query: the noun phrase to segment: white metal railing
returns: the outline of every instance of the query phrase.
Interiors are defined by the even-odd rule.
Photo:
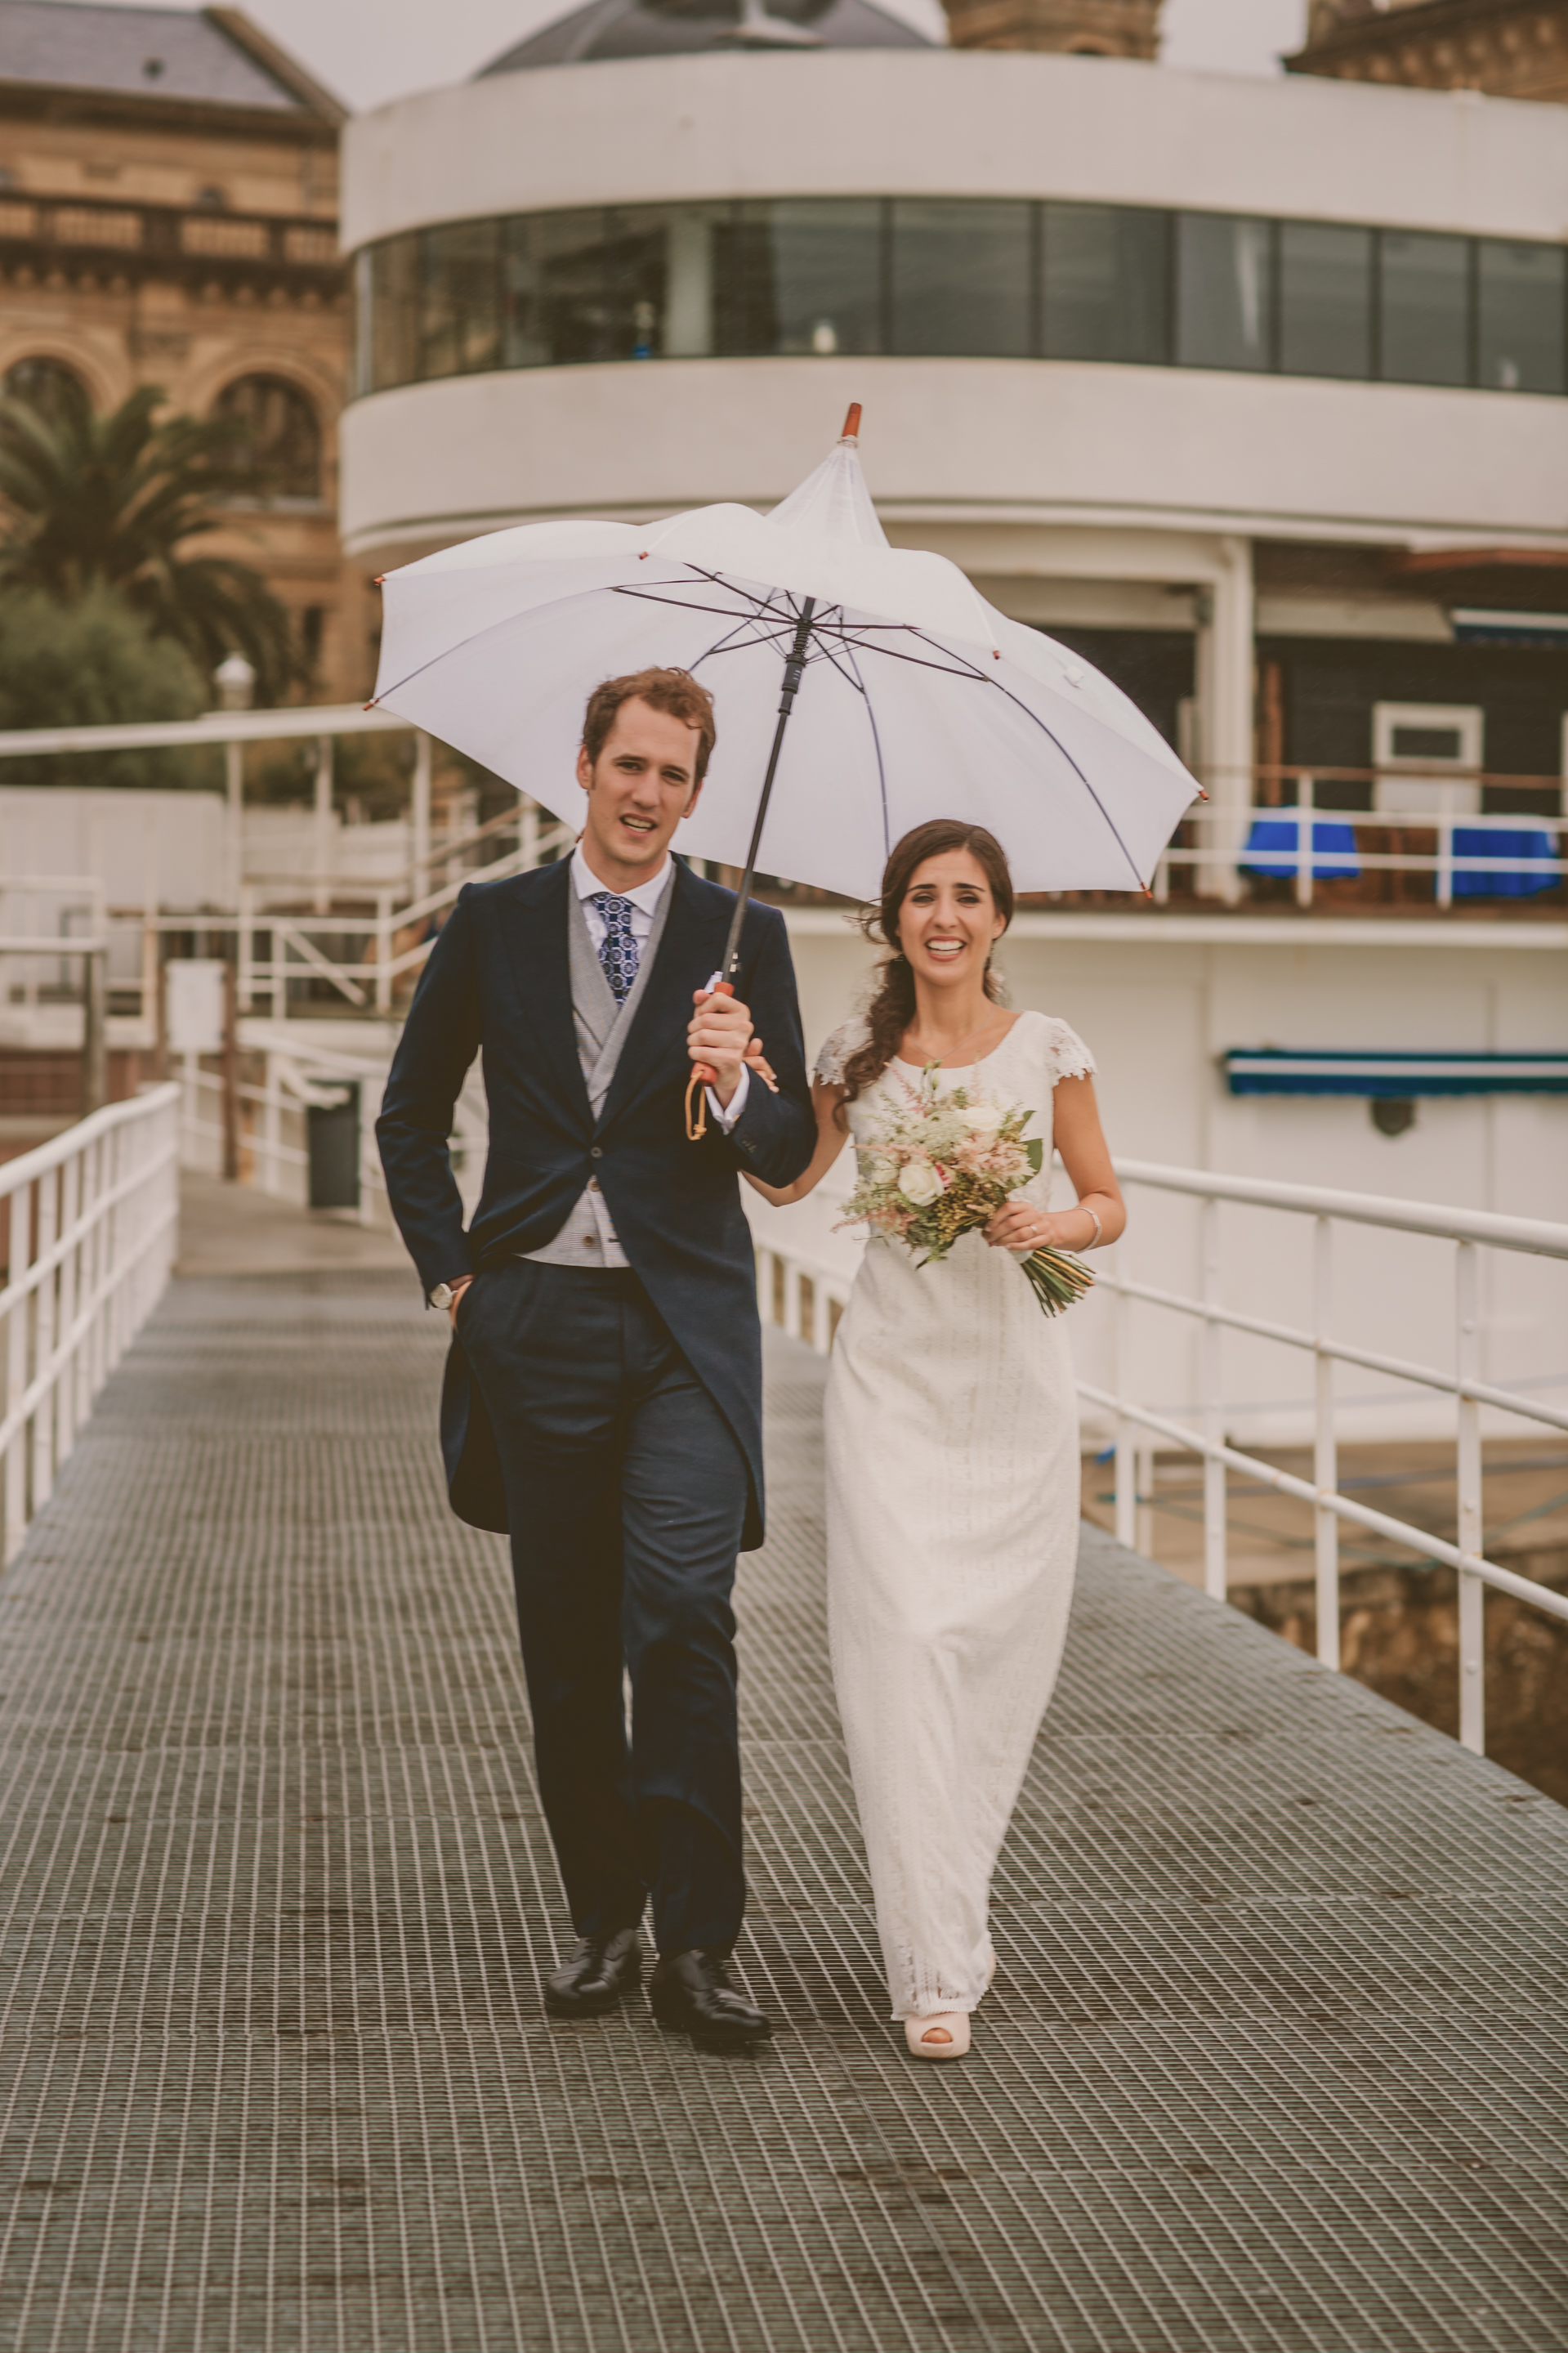
[[[1204,1466],[1205,1590],[1222,1600],[1227,1592],[1226,1473],[1235,1471],[1313,1509],[1318,1657],[1331,1668],[1340,1666],[1340,1525],[1345,1521],[1458,1572],[1460,1739],[1478,1753],[1485,1751],[1483,1588],[1489,1586],[1568,1620],[1568,1595],[1487,1559],[1483,1550],[1481,1409],[1568,1431],[1568,1409],[1480,1377],[1480,1252],[1489,1250],[1568,1261],[1568,1224],[1449,1209],[1433,1205],[1119,1159],[1117,1173],[1124,1186],[1187,1197],[1200,1206],[1199,1297],[1135,1281],[1127,1268],[1125,1243],[1095,1262],[1098,1287],[1112,1295],[1115,1333],[1110,1387],[1079,1380],[1079,1396],[1112,1417],[1115,1429],[1115,1530],[1131,1546],[1139,1535],[1136,1431],[1201,1457]],[[1334,1367],[1342,1362],[1455,1400],[1458,1509],[1456,1543],[1362,1503],[1340,1489]],[[1341,1224],[1392,1230],[1450,1244],[1454,1256],[1454,1363],[1447,1368],[1335,1336],[1334,1228]],[[1313,1477],[1305,1480],[1226,1441],[1226,1421],[1237,1411],[1223,1381],[1222,1338],[1230,1331],[1306,1354],[1313,1369]],[[1219,1208],[1238,1203],[1312,1221],[1312,1302],[1310,1328],[1250,1314],[1225,1304]],[[798,1212],[752,1212],[762,1315],[820,1349],[826,1349],[853,1277],[793,1244],[782,1222]],[[1200,1335],[1198,1399],[1190,1409],[1157,1410],[1131,1394],[1131,1303],[1187,1319]]]
[[[108,887],[107,929],[116,935],[141,933],[142,953],[112,978],[117,1001],[139,1000],[142,1018],[152,1017],[158,934],[197,933],[223,943],[237,966],[239,1012],[264,1008],[272,1019],[288,1017],[291,987],[324,983],[350,1011],[388,1014],[400,987],[425,963],[440,918],[476,871],[492,880],[535,866],[570,842],[570,831],[524,795],[498,818],[434,835],[431,807],[433,746],[429,734],[383,711],[354,706],[294,706],[266,712],[215,712],[186,722],[0,732],[0,786],[8,758],[112,754],[132,749],[222,752],[226,816],[224,885],[200,905],[183,904],[142,873],[134,894]],[[341,737],[389,732],[413,736],[408,859],[397,871],[354,874],[353,862],[356,828],[334,834],[334,745]],[[311,853],[299,870],[247,879],[243,764],[247,744],[291,742],[313,745],[313,802],[306,819]],[[56,942],[40,938],[39,954],[55,952]],[[102,878],[93,886],[102,907]]]
[[[178,1088],[171,1083],[100,1110],[40,1146],[0,1166],[0,1215],[5,1220],[5,1273],[0,1293],[0,1345],[4,1351],[4,1409],[0,1419],[0,1481],[4,1488],[3,1559],[13,1558],[33,1517],[45,1502],[101,1386],[161,1295],[172,1263],[177,1223]]]
[[[263,1057],[261,1080],[233,1080],[233,1106],[225,1100],[231,1082],[191,1054],[180,1058],[180,1153],[183,1166],[217,1173],[233,1139],[238,1180],[271,1196],[302,1204],[308,1192],[310,1109],[338,1106],[347,1083],[359,1087],[359,1218],[365,1226],[392,1224],[374,1129],[390,1069],[390,1053],[358,1053],[320,1042],[308,1023],[247,1023],[244,1055]],[[456,1106],[448,1146],[456,1178],[468,1211],[478,1199],[488,1144],[488,1116],[479,1064],[470,1071]]]
[[[1485,786],[1553,785],[1555,780],[1459,774],[1452,784],[1419,777],[1433,794],[1432,807],[1353,809],[1319,805],[1320,785],[1350,783],[1376,797],[1380,786],[1413,783],[1406,769],[1313,771],[1293,769],[1211,774],[1215,797],[1189,809],[1183,828],[1191,838],[1166,849],[1157,867],[1151,895],[1161,904],[1168,899],[1173,871],[1185,871],[1197,890],[1238,896],[1241,878],[1274,875],[1292,880],[1295,904],[1309,908],[1323,882],[1381,875],[1430,877],[1435,905],[1450,910],[1458,884],[1469,878],[1479,896],[1510,896],[1554,886],[1568,877],[1568,828],[1560,810],[1503,815],[1462,806]],[[1263,780],[1290,783],[1297,798],[1289,805],[1268,805],[1252,797]]]

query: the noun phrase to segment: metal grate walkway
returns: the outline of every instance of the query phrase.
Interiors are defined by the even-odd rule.
[[[756,2060],[699,2058],[637,2008],[602,2024],[546,2024],[538,1995],[563,1923],[533,1791],[503,1548],[451,1520],[437,1487],[431,1428],[442,1334],[400,1274],[340,1273],[178,1282],[111,1386],[1,1599],[0,2346],[58,2353],[647,2348],[647,2353],[1088,2348],[1123,2353],[1550,2348],[1568,2340],[1568,1813],[1089,1531],[1066,1669],[1005,1862],[997,1926],[1002,1971],[966,2068],[918,2068],[883,2020],[864,1881],[826,1668],[819,1575],[818,1361],[786,1341],[773,1353],[773,1544],[743,1571],[743,1665],[754,1894],[743,1974],[788,2025]]]

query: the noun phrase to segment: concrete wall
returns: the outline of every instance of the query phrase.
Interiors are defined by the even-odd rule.
[[[1561,399],[1167,368],[1025,360],[833,357],[677,360],[504,371],[400,387],[357,400],[343,415],[342,528],[350,549],[407,552],[552,513],[661,514],[726,498],[763,507],[784,497],[825,454],[852,398],[866,404],[862,452],[871,491],[890,527],[957,523],[1147,528],[1182,536],[1236,532],[1380,541],[1414,535],[1557,545],[1568,533],[1568,448]],[[1163,577],[1183,578],[1184,551],[1173,543],[1162,556]],[[999,572],[1016,568],[1005,545],[992,551]]]
[[[1549,239],[1561,236],[1568,125],[1557,111],[1477,96],[1173,71],[1148,64],[1058,56],[935,50],[717,56],[594,63],[494,77],[407,100],[350,121],[344,132],[342,240],[347,250],[408,227],[519,209],[739,195],[930,194],[1042,196],[1290,216]]]

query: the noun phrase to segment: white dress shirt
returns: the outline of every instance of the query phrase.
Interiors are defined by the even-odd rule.
[[[656,876],[632,889],[612,892],[630,902],[631,930],[640,953],[649,938],[658,904],[671,878],[672,862],[668,856]],[[596,894],[612,890],[593,872],[579,841],[571,860],[571,878],[596,954],[602,950],[608,928],[602,909],[593,902]],[[710,1110],[724,1134],[730,1134],[743,1111],[749,1093],[749,1071],[742,1065],[738,1084],[728,1107],[721,1105],[711,1087],[705,1091]]]

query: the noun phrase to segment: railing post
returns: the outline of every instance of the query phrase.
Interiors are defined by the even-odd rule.
[[[60,1268],[58,1305],[59,1329],[67,1348],[56,1391],[56,1440],[58,1460],[63,1461],[74,1443],[79,1422],[76,1383],[79,1345],[70,1337],[77,1313],[80,1254],[79,1229],[81,1196],[81,1155],[77,1152],[65,1162],[61,1173],[60,1236],[66,1244]]]
[[[252,1011],[255,989],[254,939],[255,892],[249,885],[242,885],[239,899],[236,948],[237,1011],[247,1016]]]
[[[28,1386],[28,1327],[30,1302],[21,1287],[34,1257],[34,1188],[26,1187],[10,1195],[8,1286],[13,1293],[7,1331],[5,1402],[6,1416],[16,1409]],[[5,1465],[5,1562],[9,1563],[21,1545],[27,1523],[27,1427],[19,1420],[6,1451]]]
[[[1134,1549],[1137,1534],[1137,1488],[1134,1426],[1124,1414],[1119,1414],[1116,1426],[1114,1468],[1114,1521],[1117,1542]],[[1119,1400],[1126,1399],[1129,1378],[1131,1301],[1120,1290],[1114,1294],[1112,1310],[1113,1388]],[[1122,1243],[1117,1250],[1116,1275],[1121,1282],[1130,1279]]]
[[[1454,873],[1453,819],[1448,789],[1445,787],[1440,792],[1441,806],[1436,826],[1436,895],[1437,906],[1447,909],[1452,907]]]
[[[1226,1487],[1225,1464],[1205,1454],[1204,1467],[1204,1534],[1205,1592],[1223,1601],[1227,1590],[1226,1509]],[[1212,1444],[1223,1443],[1223,1327],[1211,1317],[1205,1317],[1202,1342],[1202,1398],[1204,1435]],[[1202,1297],[1205,1306],[1220,1303],[1219,1201],[1211,1197],[1204,1200],[1201,1223]]]
[[[107,1046],[106,1027],[107,1007],[107,946],[100,946],[90,951],[83,957],[83,1034],[81,1098],[83,1115],[100,1108],[107,1100]]]
[[[56,1345],[58,1270],[47,1274],[34,1295],[34,1377],[44,1385],[34,1417],[32,1437],[32,1501],[35,1513],[47,1501],[52,1489],[56,1457],[54,1446],[58,1382],[52,1363]],[[37,1238],[36,1262],[42,1262],[56,1243],[61,1177],[58,1169],[50,1169],[37,1184]]]
[[[1132,1489],[1135,1509],[1135,1550],[1150,1560],[1155,1557],[1154,1501],[1155,1482],[1155,1447],[1152,1439],[1141,1435],[1134,1449]]]
[[[243,813],[244,749],[242,742],[231,741],[224,745],[225,760],[228,881],[230,902],[237,907],[244,881]]]
[[[282,1095],[276,1055],[270,1047],[267,1050],[265,1069],[263,1116],[262,1187],[268,1195],[280,1194],[280,1160]]]
[[[428,870],[431,846],[431,802],[432,754],[431,737],[423,730],[416,730],[416,754],[412,791],[412,863],[414,870],[414,896],[416,900],[429,894],[431,882]]]
[[[1337,1492],[1337,1449],[1334,1404],[1334,1362],[1322,1345],[1330,1338],[1333,1307],[1331,1221],[1321,1215],[1314,1219],[1313,1326],[1316,1340],[1314,1484],[1323,1495]],[[1321,1663],[1337,1670],[1340,1664],[1340,1619],[1338,1514],[1321,1500],[1314,1513],[1316,1586],[1317,1655]]]
[[[1485,1607],[1483,1581],[1472,1573],[1460,1570],[1458,1581],[1459,1673],[1459,1740],[1476,1754],[1485,1754]],[[1458,1546],[1462,1553],[1479,1556],[1482,1545],[1482,1458],[1479,1402],[1462,1396],[1458,1399]],[[1457,1376],[1462,1381],[1480,1378],[1479,1252],[1473,1241],[1456,1244]]]
[[[394,930],[392,919],[393,892],[384,889],[376,895],[376,958],[375,1007],[378,1014],[389,1015],[392,1009],[393,997],[393,943]]]
[[[316,884],[313,911],[320,916],[330,911],[331,892],[332,840],[333,738],[325,734],[318,739],[314,797],[314,821],[313,859]]]
[[[1299,776],[1296,818],[1297,846],[1295,887],[1296,902],[1303,908],[1312,903],[1315,830],[1315,779],[1304,772]]]

